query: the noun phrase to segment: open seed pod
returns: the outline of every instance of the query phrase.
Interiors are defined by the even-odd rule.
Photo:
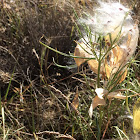
[[[118,72],[119,81],[117,82],[121,83],[125,78],[127,74],[126,64],[130,59],[130,58],[133,54],[135,52],[138,40],[139,34],[138,25],[133,20],[130,14],[130,10],[119,3],[108,3],[100,2],[100,6],[99,8],[95,8],[94,15],[92,15],[88,13],[85,15],[90,15],[85,18],[86,19],[82,18],[79,20],[79,24],[84,24],[91,32],[92,38],[88,39],[86,34],[84,31],[82,32],[84,36],[79,42],[81,42],[82,43],[78,43],[75,49],[74,55],[77,56],[82,57],[95,58],[95,54],[96,52],[96,59],[99,55],[99,50],[91,45],[88,45],[92,42],[94,43],[92,44],[97,44],[97,37],[99,37],[99,35],[104,37],[106,44],[103,46],[105,56],[101,63],[100,73],[104,75],[108,78],[109,78],[117,72]],[[86,61],[93,72],[98,73],[98,60],[94,59],[89,60],[80,58],[75,58],[75,63],[76,61],[77,66],[79,66]],[[95,38],[96,35],[96,40]]]

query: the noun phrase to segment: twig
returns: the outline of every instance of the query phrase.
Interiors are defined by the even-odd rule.
[[[45,131],[36,133],[38,135],[44,134],[45,133],[49,134],[60,135],[60,133],[59,132],[49,131]]]
[[[115,93],[117,91],[129,91],[135,94],[136,95],[130,95],[126,97],[131,97],[135,96],[140,95],[140,93],[138,93],[132,90],[128,89],[117,89],[116,91],[115,89]]]
[[[18,132],[29,136],[33,136],[34,135],[26,132],[20,131],[19,131]]]
[[[70,135],[69,135],[65,134],[67,135],[61,134],[59,132],[49,131],[42,131],[44,132],[40,132],[36,133],[36,135],[40,135],[46,133],[50,135],[50,134],[59,135],[55,137],[58,138],[67,138],[73,140],[77,140]]]
[[[76,139],[69,135],[65,135],[61,134],[55,137],[58,138],[65,138],[73,140],[77,140]]]
[[[71,78],[79,81],[82,83],[86,84],[86,82],[78,78],[74,77]],[[89,83],[89,87],[90,86],[94,88],[94,86],[93,85]]]
[[[109,118],[108,123],[107,121],[106,128],[105,129],[101,140],[103,140],[106,132],[108,128],[108,126],[110,122],[111,118]]]
[[[20,131],[18,131],[19,133],[30,136],[34,136],[34,135],[26,132]],[[39,137],[38,136],[39,140],[47,140],[43,138],[41,138],[43,137]]]

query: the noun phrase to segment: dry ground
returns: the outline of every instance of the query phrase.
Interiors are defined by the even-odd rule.
[[[83,0],[79,1],[67,0],[27,0],[29,1],[21,0],[10,1],[2,0],[0,6],[0,95],[1,93],[0,104],[1,114],[4,112],[4,116],[0,115],[0,138],[9,139],[54,139],[78,139],[76,140],[84,139],[91,140],[95,139],[94,135],[96,135],[98,130],[97,127],[97,120],[95,119],[98,115],[98,108],[95,112],[96,116],[93,120],[89,120],[88,111],[93,95],[92,92],[95,87],[96,76],[89,70],[87,66],[81,68],[79,74],[76,68],[72,69],[65,69],[57,66],[53,63],[52,58],[53,56],[57,64],[64,65],[73,65],[74,61],[73,58],[67,58],[49,50],[42,46],[39,42],[40,39],[49,46],[65,53],[73,52],[76,45],[74,41],[78,39],[77,30],[74,23],[76,20],[75,11],[80,17],[84,9],[86,11],[91,9],[92,5],[96,5],[95,1],[84,2]],[[133,137],[132,126],[132,121],[125,117],[128,113],[126,110],[125,102],[116,99],[107,113],[106,111],[107,107],[103,108],[103,114],[102,123],[101,136],[105,139],[117,139],[119,136],[114,126],[116,126],[128,134],[129,138]],[[140,80],[139,66],[137,62],[137,65],[132,65],[129,71],[129,76],[121,86],[139,92],[139,83],[136,82]],[[133,10],[135,19],[139,21],[140,19],[140,4],[139,0],[135,1],[122,0],[122,3],[129,5]],[[77,87],[79,92],[79,109],[75,111],[71,106],[71,102],[74,97]],[[135,52],[136,59],[140,61],[139,48]],[[135,99],[130,99],[130,109],[132,112],[132,106]],[[129,82],[135,80],[133,84]]]

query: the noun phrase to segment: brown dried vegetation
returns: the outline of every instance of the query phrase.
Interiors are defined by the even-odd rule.
[[[95,2],[90,0],[86,2],[83,0],[80,1],[68,0],[7,0],[2,0],[0,4],[0,77],[1,107],[4,107],[5,115],[5,123],[6,137],[10,139],[29,139],[33,138],[37,139],[53,139],[57,138],[78,139],[85,139],[83,138],[94,139],[94,132],[96,133],[97,129],[94,125],[90,126],[88,124],[88,114],[87,112],[92,98],[89,92],[90,87],[94,87],[95,83],[95,76],[89,72],[91,70],[83,69],[84,73],[79,80],[79,75],[66,69],[56,67],[52,61],[52,57],[54,57],[56,62],[62,65],[67,65],[70,63],[74,63],[71,58],[65,58],[43,47],[39,42],[40,39],[46,44],[58,50],[66,53],[73,52],[76,45],[73,40],[78,39],[74,23],[75,21],[75,16],[74,9],[79,17],[84,10],[89,10]],[[82,100],[77,103],[80,104],[85,104],[84,111],[81,105],[81,110],[87,115],[84,119],[76,108],[75,113],[71,108],[70,103],[76,90],[76,86],[79,86],[79,96]],[[138,1],[134,8],[133,6],[136,17],[139,21],[140,17],[139,13],[140,7],[140,2]],[[105,138],[111,138],[114,134],[111,122]],[[112,120],[114,124],[121,123],[114,119],[116,119],[119,114],[115,113]],[[102,130],[104,130],[108,121],[107,117],[102,119],[104,119]],[[109,112],[119,111],[116,104],[111,107],[115,107]],[[83,81],[85,80],[84,74],[87,74],[91,79],[87,81]],[[2,135],[0,138],[4,135],[3,129],[0,125],[0,132]],[[138,79],[140,73],[136,72]],[[116,103],[119,105],[120,101]],[[84,128],[84,134],[82,133]],[[137,50],[138,54],[139,50]]]

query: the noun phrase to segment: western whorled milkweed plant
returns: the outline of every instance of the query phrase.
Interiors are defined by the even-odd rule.
[[[87,12],[83,12],[83,17],[77,19],[76,24],[77,29],[79,33],[80,40],[76,41],[77,45],[75,48],[74,55],[68,55],[61,52],[55,50],[46,45],[41,42],[40,43],[52,50],[63,55],[73,57],[78,67],[85,62],[87,62],[91,70],[97,75],[97,79],[95,92],[96,96],[93,99],[91,105],[89,109],[89,115],[92,120],[93,111],[98,105],[100,110],[100,105],[106,105],[107,100],[111,101],[112,98],[125,99],[132,96],[123,95],[120,90],[116,88],[119,84],[123,82],[126,77],[127,73],[127,69],[129,66],[131,58],[135,51],[137,46],[139,34],[138,25],[137,21],[134,21],[131,16],[131,9],[127,8],[118,2],[99,2],[99,6],[94,7],[93,11]],[[100,131],[97,136],[97,139],[100,139]]]
[[[81,38],[77,43],[74,54],[76,56],[87,57],[92,59],[90,60],[78,58],[74,58],[77,66],[79,66],[86,61],[93,72],[95,72],[98,76],[97,83],[97,87],[95,91],[97,95],[93,99],[89,110],[89,114],[92,119],[93,109],[99,105],[106,105],[106,96],[109,100],[112,98],[126,99],[127,97],[121,94],[121,92],[115,91],[116,85],[122,82],[126,78],[127,72],[127,67],[129,63],[131,57],[135,52],[138,41],[139,33],[138,26],[137,22],[132,19],[130,10],[119,3],[109,3],[99,2],[100,6],[94,10],[94,15],[85,12],[86,17],[78,19],[78,23],[82,25],[82,31],[80,32]],[[101,77],[104,81],[102,87],[99,82]]]
[[[94,15],[93,15],[86,13],[87,18],[80,18],[78,22],[83,25],[84,31],[80,32],[80,34],[82,37],[77,43],[77,45],[75,49],[74,56],[87,57],[84,59],[78,58],[74,58],[77,65],[78,66],[79,66],[86,61],[93,72],[94,72],[98,75],[97,84],[97,88],[95,91],[97,94],[98,98],[100,98],[103,102],[103,96],[107,95],[109,97],[107,98],[114,97],[123,98],[120,93],[116,92],[116,93],[112,92],[117,84],[121,83],[125,78],[127,74],[127,66],[131,56],[132,56],[136,49],[139,33],[137,22],[134,22],[130,14],[131,13],[130,9],[126,8],[122,5],[119,3],[106,3],[100,2],[100,7],[95,9]],[[104,81],[104,86],[103,84],[104,89],[102,89],[99,83],[100,77],[105,80]],[[87,60],[86,58],[91,58],[91,60]],[[91,110],[90,110],[89,114],[92,115]]]

